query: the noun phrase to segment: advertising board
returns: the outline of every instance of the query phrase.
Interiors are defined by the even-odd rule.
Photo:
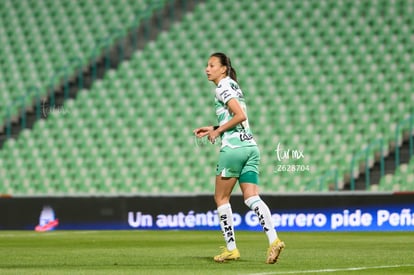
[[[196,195],[194,196],[173,196],[151,197],[138,196],[130,197],[62,197],[8,198],[0,199],[0,230],[35,230],[39,231],[58,230],[212,230],[219,230],[217,214],[212,196],[208,195]],[[344,194],[336,193],[328,195],[263,195],[262,197],[270,206],[274,222],[278,231],[414,231],[414,194]],[[234,215],[235,228],[239,230],[250,230],[257,231],[261,230],[258,219],[252,211],[245,206],[241,196],[234,196],[231,202]]]

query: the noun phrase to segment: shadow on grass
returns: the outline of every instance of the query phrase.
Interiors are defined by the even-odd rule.
[[[243,259],[242,258],[237,260],[231,260],[220,263],[219,262],[215,262],[212,256],[211,257],[199,256],[193,256],[192,258],[196,261],[201,261],[201,262],[217,264],[217,265],[224,264],[228,264],[240,262],[245,263],[245,262],[249,262],[249,260]]]

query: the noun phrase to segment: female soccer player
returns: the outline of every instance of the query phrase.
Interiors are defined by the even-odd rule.
[[[217,137],[221,136],[221,145],[216,173],[214,198],[216,202],[220,225],[226,244],[221,254],[214,257],[215,262],[223,262],[227,260],[236,260],[240,258],[240,254],[237,248],[233,225],[233,216],[230,201],[231,192],[238,180],[245,203],[249,208],[255,212],[268,238],[269,246],[267,253],[266,263],[271,264],[276,263],[281,252],[285,245],[278,237],[272,221],[270,210],[264,201],[260,199],[258,188],[259,179],[258,170],[260,155],[258,148],[249,127],[245,101],[242,91],[238,85],[235,70],[231,65],[230,59],[224,53],[215,53],[210,56],[205,70],[208,80],[213,82],[216,86],[215,103],[215,109],[219,124],[218,126],[206,126],[195,129],[194,134],[199,138],[207,136],[209,141],[214,143]]]

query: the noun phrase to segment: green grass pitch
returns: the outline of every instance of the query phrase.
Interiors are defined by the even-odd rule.
[[[211,257],[219,252],[219,246],[223,245],[221,233],[216,231],[56,231],[42,233],[27,231],[0,231],[0,274],[181,274],[239,274],[243,275],[298,274],[414,274],[414,232],[370,233],[302,233],[280,232],[280,237],[286,242],[286,248],[281,255],[279,262],[273,266],[264,264],[267,245],[267,240],[263,232],[236,231],[237,242],[241,255],[240,260],[223,263],[215,263]]]

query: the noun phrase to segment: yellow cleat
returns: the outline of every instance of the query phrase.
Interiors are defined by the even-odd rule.
[[[276,263],[282,250],[286,247],[285,246],[284,242],[279,239],[276,239],[269,247],[267,252],[267,256],[266,263],[268,264],[272,264]]]
[[[237,248],[231,251],[230,251],[225,247],[221,247],[222,251],[222,253],[218,255],[214,256],[214,261],[219,262],[224,262],[227,260],[237,260],[240,258],[240,254],[238,249]]]

